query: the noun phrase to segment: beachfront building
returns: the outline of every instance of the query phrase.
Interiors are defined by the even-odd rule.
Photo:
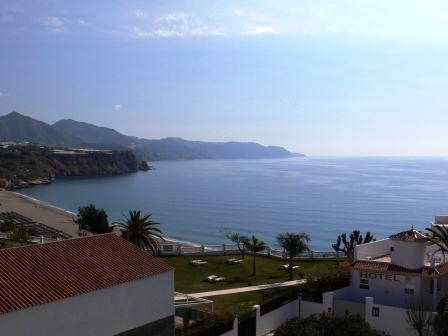
[[[360,302],[365,301],[366,297],[373,297],[377,303],[392,306],[405,308],[417,301],[424,302],[431,310],[436,311],[438,303],[448,294],[448,265],[444,259],[444,255],[434,255],[434,251],[437,247],[428,245],[425,235],[412,229],[390,236],[387,240],[359,246],[356,250],[354,262],[351,266],[351,277],[352,299]]]
[[[394,335],[406,335],[410,328],[405,319],[406,309],[415,309],[436,312],[438,306],[448,295],[448,258],[440,252],[435,253],[439,248],[435,245],[428,244],[425,235],[412,227],[408,230],[392,235],[387,239],[356,246],[354,254],[354,260],[350,267],[350,287],[334,292],[334,313],[343,314],[347,309],[352,313],[360,313],[372,326],[386,331]],[[448,224],[448,216],[436,216],[436,222]]]
[[[112,233],[64,240],[54,242],[0,250],[0,332],[5,335],[174,335],[174,269]]]

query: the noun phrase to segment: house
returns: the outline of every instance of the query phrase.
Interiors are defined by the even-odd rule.
[[[392,235],[387,239],[355,246],[354,259],[350,266],[350,286],[333,292],[333,314],[342,315],[348,310],[351,314],[358,313],[362,316],[374,327],[385,331],[393,335],[407,335],[414,332],[406,318],[410,310],[424,311],[424,314],[435,315],[438,307],[448,295],[448,258],[440,252],[438,246],[429,244],[425,235],[412,227],[407,230]],[[448,216],[436,216],[436,223],[443,217],[448,226]]]
[[[433,255],[438,246],[428,245],[425,234],[412,229],[391,235],[388,239],[358,246],[355,249],[354,261],[350,268],[352,297],[353,301],[364,302],[366,297],[373,297],[376,303],[391,306],[405,308],[417,300],[423,301],[433,311],[437,311],[437,306],[448,293],[448,265],[445,261],[445,256],[440,254],[439,256]]]
[[[121,238],[112,233],[64,240],[54,242],[0,250],[0,322],[2,334],[7,335],[174,335],[174,269]]]

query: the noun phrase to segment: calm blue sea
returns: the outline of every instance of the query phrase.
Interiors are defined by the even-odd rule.
[[[74,212],[80,207],[92,204],[107,211],[110,221],[117,221],[130,210],[140,210],[144,213],[152,213],[152,219],[161,223],[160,227],[166,236],[193,243],[209,245],[227,242],[220,230],[226,228],[239,232],[250,232],[270,245],[275,246],[275,236],[280,232],[297,232],[306,231],[311,237],[310,246],[315,250],[329,250],[339,234],[359,229],[364,233],[370,230],[378,240],[411,227],[424,231],[437,214],[448,214],[448,158],[293,158],[289,159],[243,160],[207,160],[160,162],[152,163],[156,170],[118,176],[88,177],[57,179],[53,184],[22,189],[18,192],[52,205]]]

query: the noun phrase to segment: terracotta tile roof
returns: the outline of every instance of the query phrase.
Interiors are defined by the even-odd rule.
[[[370,261],[359,260],[354,262],[350,265],[351,269],[366,271],[379,272],[387,273],[406,274],[410,274],[427,276],[436,277],[448,274],[448,263],[442,264],[435,267],[424,266],[416,269],[410,269],[393,264],[384,262]]]
[[[426,240],[426,236],[420,232],[413,229],[409,229],[411,230],[404,231],[390,236],[389,239],[395,240],[406,241],[419,241]]]
[[[5,313],[105,288],[171,271],[173,268],[112,233],[64,240],[48,243],[0,250],[0,315]]]

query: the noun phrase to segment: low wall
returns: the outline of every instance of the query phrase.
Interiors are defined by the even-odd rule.
[[[273,311],[262,316],[260,316],[260,307],[261,306],[257,305],[252,308],[256,310],[257,327],[256,325],[256,335],[261,336],[265,335],[273,330],[274,330],[284,323],[288,319],[298,316],[298,309],[299,307],[298,300],[295,300]]]
[[[276,329],[289,319],[296,317],[306,318],[312,314],[320,314],[324,312],[329,312],[330,314],[333,310],[333,292],[323,293],[323,302],[322,304],[300,300],[295,300],[277,309],[262,316],[260,316],[260,306],[257,305],[252,308],[256,310],[257,325],[256,336],[262,336]]]
[[[252,308],[256,311],[256,336],[263,336],[278,328],[290,318],[299,317],[306,318],[313,314],[332,313],[335,315],[341,315],[337,306],[341,303],[343,304],[347,303],[351,314],[360,313],[372,327],[394,336],[401,336],[416,335],[416,331],[406,322],[406,309],[380,305],[374,303],[374,299],[368,296],[365,303],[347,302],[340,300],[333,300],[334,296],[334,292],[329,292],[323,294],[323,302],[322,304],[300,300],[295,300],[277,309],[260,317],[260,306],[257,305]],[[234,319],[234,329],[221,336],[238,336],[238,319]],[[430,329],[428,333],[423,335],[432,335]]]
[[[38,237],[34,236],[29,236],[29,241],[27,242],[34,243],[42,243],[51,242],[59,240],[60,239],[46,238],[42,236]],[[14,240],[14,235],[10,233],[0,233],[0,239]]]
[[[379,305],[374,303],[374,298],[367,296],[365,306],[365,319],[371,326],[377,329],[382,330],[394,336],[401,336],[416,335],[417,333],[406,321],[406,309],[388,306]],[[427,334],[431,336],[431,333]]]
[[[368,260],[385,255],[390,254],[391,252],[391,247],[393,247],[393,241],[389,239],[385,239],[368,243],[354,246],[354,260]]]
[[[189,247],[181,246],[181,244],[161,244],[158,254],[160,256],[170,256],[174,255],[195,256],[220,255],[239,255],[241,254],[236,245],[232,244],[212,245],[205,245]],[[339,260],[341,261],[346,259],[346,255],[342,252],[330,251],[311,251],[300,254],[292,259],[296,261],[317,260]],[[257,255],[266,256],[283,260],[289,260],[288,252],[272,249],[268,246],[263,252],[257,253]],[[250,254],[246,250],[245,254]]]
[[[221,336],[238,336],[238,318],[237,318],[234,320],[233,329],[225,333],[220,335]]]

